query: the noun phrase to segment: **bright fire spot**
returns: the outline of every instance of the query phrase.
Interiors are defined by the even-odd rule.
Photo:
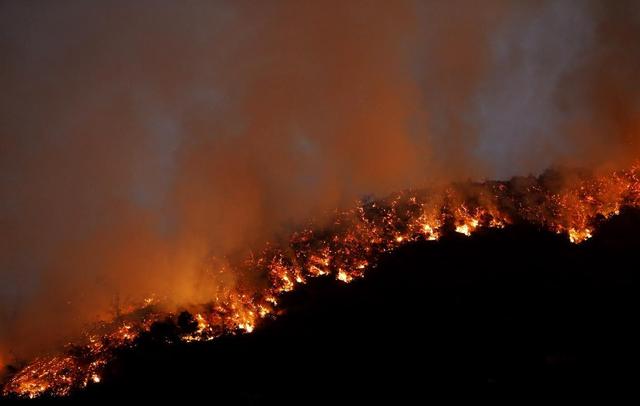
[[[247,332],[247,333],[251,333],[254,329],[254,326],[251,324],[247,322],[246,323],[242,323],[238,325],[238,328]]]
[[[469,226],[466,224],[462,224],[464,225],[458,226],[456,227],[455,232],[463,234],[470,237],[471,233]]]
[[[587,228],[582,230],[579,230],[574,228],[570,228],[568,232],[569,234],[569,238],[572,243],[579,243],[584,241],[592,237],[592,232],[591,230]]]
[[[423,234],[427,237],[427,240],[434,241],[439,239],[439,235],[437,231],[431,225],[427,224],[423,224],[422,226],[422,230]]]
[[[197,323],[197,333],[201,333],[207,326],[207,323],[203,316],[199,313],[195,316]]]
[[[463,234],[467,236],[470,236],[473,231],[477,228],[479,224],[478,220],[474,218],[475,219],[472,219],[468,222],[463,224],[456,227],[455,232]]]
[[[328,275],[328,272],[314,265],[313,265],[309,267],[309,272],[311,275],[312,276],[321,276]]]
[[[281,278],[283,282],[283,285],[282,290],[285,291],[290,291],[294,288],[294,284],[286,273]]]
[[[353,278],[349,275],[342,269],[339,269],[337,276],[337,279],[343,282],[347,283],[351,282]]]
[[[272,296],[268,296],[265,298],[265,302],[266,301],[273,304],[275,306],[279,305],[278,304],[278,302],[276,298]]]
[[[95,375],[92,375],[92,381],[95,383],[100,383],[101,379],[97,374],[93,374]]]
[[[262,305],[258,305],[258,311],[261,318],[263,318],[267,316],[270,312],[270,309]]]

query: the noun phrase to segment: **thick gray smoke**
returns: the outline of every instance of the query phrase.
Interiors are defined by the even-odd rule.
[[[305,219],[348,204],[360,196],[468,178],[504,177],[539,172],[551,165],[623,165],[638,154],[640,72],[640,9],[634,1],[330,1],[77,1],[46,2],[0,1],[0,319],[0,361],[44,348],[109,312],[116,297],[123,301],[138,300],[153,293],[180,303],[205,301],[216,286],[235,283],[232,276],[221,278],[204,265],[212,254],[220,257],[281,235]]]

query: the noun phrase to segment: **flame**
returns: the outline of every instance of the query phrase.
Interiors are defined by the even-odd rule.
[[[339,269],[336,279],[341,281],[345,283],[348,283],[352,281],[353,279],[347,272],[342,269]]]
[[[584,241],[592,237],[592,230],[588,228],[583,229],[579,229],[571,228],[568,231],[569,238],[572,243],[579,243]]]
[[[471,235],[471,230],[469,226],[470,225],[464,224],[460,226],[457,226],[455,231],[464,235],[469,236]]]
[[[630,169],[585,178],[561,190],[549,190],[540,179],[528,179],[524,191],[507,182],[487,182],[464,187],[452,187],[442,191],[401,192],[379,201],[359,204],[351,209],[337,214],[332,225],[321,227],[312,224],[291,236],[288,246],[279,247],[267,245],[261,253],[239,265],[242,269],[268,276],[268,285],[261,290],[240,285],[231,290],[222,290],[216,297],[193,312],[195,325],[194,331],[181,335],[180,340],[187,342],[212,340],[223,335],[252,333],[264,319],[277,316],[280,296],[313,278],[331,275],[337,280],[347,283],[364,276],[367,270],[373,268],[381,255],[413,241],[439,239],[447,228],[468,236],[481,229],[504,227],[515,222],[527,222],[568,237],[571,243],[580,243],[594,236],[597,218],[618,215],[622,206],[640,207],[640,166],[634,165]],[[78,389],[101,382],[102,373],[116,349],[135,346],[140,333],[148,331],[154,322],[175,316],[151,310],[158,300],[150,296],[138,306],[147,310],[141,319],[131,318],[103,326],[103,331],[87,334],[86,342],[74,345],[63,353],[34,360],[10,378],[3,388],[2,394],[30,398],[43,395],[64,396]]]

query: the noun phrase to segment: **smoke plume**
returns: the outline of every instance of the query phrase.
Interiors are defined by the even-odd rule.
[[[68,0],[51,3],[10,1],[0,2],[0,323],[0,362],[47,348],[90,322],[104,317],[122,304],[155,294],[177,304],[204,302],[221,286],[234,286],[236,276],[217,273],[210,260],[248,251],[266,240],[280,238],[300,223],[366,195],[383,195],[391,191],[467,179],[500,178],[539,172],[552,165],[620,166],[637,157],[640,138],[640,51],[634,44],[640,36],[640,8],[634,1],[448,1],[156,1],[113,1],[89,2]]]

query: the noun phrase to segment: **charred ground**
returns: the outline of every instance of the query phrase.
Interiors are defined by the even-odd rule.
[[[177,335],[194,326],[187,313],[177,322],[158,323],[139,338],[136,348],[121,350],[105,372],[101,382],[71,396],[78,400],[133,397],[201,397],[244,404],[312,398],[337,399],[343,396],[374,398],[383,395],[429,397],[429,388],[445,385],[501,388],[631,384],[639,377],[633,368],[640,358],[635,323],[638,295],[636,260],[640,239],[640,210],[628,209],[601,224],[593,238],[580,245],[569,244],[567,237],[524,225],[478,231],[470,237],[450,232],[438,241],[418,241],[384,256],[375,270],[348,285],[322,277],[286,295],[280,307],[287,312],[274,320],[265,321],[253,334],[230,336],[206,343],[181,343]]]

